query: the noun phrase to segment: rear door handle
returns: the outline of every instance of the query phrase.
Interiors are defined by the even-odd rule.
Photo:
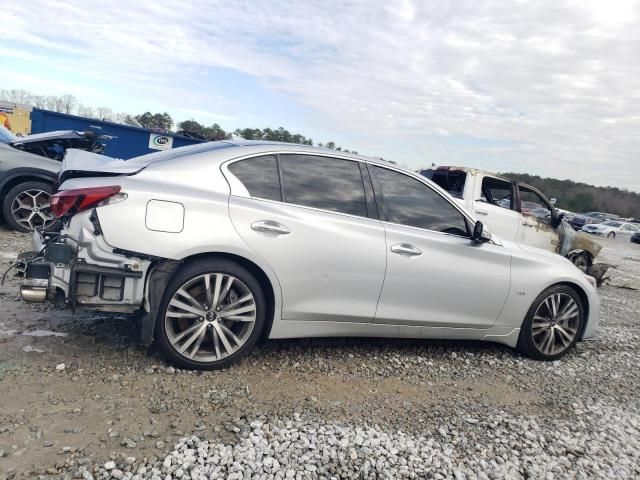
[[[476,213],[479,215],[484,215],[484,216],[488,215],[488,212],[486,211],[480,210],[476,210]]]
[[[255,231],[266,233],[273,233],[282,235],[291,233],[291,231],[285,226],[277,222],[269,220],[260,220],[262,221],[257,221],[251,224],[251,228]]]
[[[410,256],[418,256],[422,254],[421,250],[414,246],[410,244],[404,243],[399,243],[401,244],[396,244],[391,247],[391,251],[398,254]]]

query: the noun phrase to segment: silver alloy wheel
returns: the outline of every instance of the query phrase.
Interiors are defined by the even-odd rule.
[[[565,293],[555,293],[548,296],[537,308],[532,321],[532,338],[535,346],[543,354],[551,356],[560,353],[570,346],[577,335],[580,322],[580,310],[575,300],[569,295]]]
[[[19,193],[13,200],[11,206],[11,213],[15,221],[19,224],[32,231],[37,227],[45,228],[52,224],[55,219],[50,209],[50,201],[51,195],[47,192],[37,189],[30,189]]]
[[[232,354],[241,348],[249,338],[254,328],[256,317],[256,304],[253,295],[247,286],[236,277],[222,273],[210,273],[197,276],[187,281],[178,289],[169,302],[165,318],[165,328],[169,342],[178,353],[194,361],[205,362],[218,361]]]

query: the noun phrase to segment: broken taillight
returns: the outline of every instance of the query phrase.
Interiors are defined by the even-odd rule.
[[[119,193],[122,188],[119,186],[104,186],[100,187],[95,187],[67,190],[60,191],[53,195],[50,200],[50,208],[55,217],[59,218],[67,214],[74,214],[93,207],[102,202]]]

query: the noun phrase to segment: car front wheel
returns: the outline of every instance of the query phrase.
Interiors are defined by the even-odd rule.
[[[156,322],[156,338],[161,349],[169,360],[182,368],[208,370],[224,368],[249,352],[259,338],[265,322],[266,304],[262,288],[253,275],[240,265],[225,259],[210,259],[185,265],[176,275],[166,290]]]
[[[534,358],[541,360],[555,360],[567,353],[577,342],[585,320],[584,315],[584,307],[579,296],[573,288],[563,285],[558,285],[549,288],[538,296],[530,308],[521,329],[518,345],[518,350]]]

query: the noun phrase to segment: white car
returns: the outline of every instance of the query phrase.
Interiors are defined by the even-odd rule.
[[[619,236],[629,237],[636,233],[640,232],[640,228],[635,224],[631,223],[610,220],[599,224],[590,224],[584,225],[581,229],[581,231],[592,234],[602,236],[613,239]]]
[[[543,250],[494,238],[443,190],[421,176],[391,164],[341,152],[298,145],[263,142],[222,141],[169,150],[122,162],[77,150],[68,155],[63,166],[60,191],[52,197],[51,210],[63,221],[62,231],[35,234],[36,253],[23,255],[21,294],[26,301],[49,300],[106,311],[143,311],[142,341],[155,339],[167,358],[184,368],[222,368],[247,353],[260,337],[279,338],[330,336],[369,336],[487,340],[509,345],[537,359],[554,360],[569,351],[579,340],[593,337],[598,330],[599,302],[594,281],[562,257]]]
[[[548,250],[570,259],[573,263],[585,272],[589,271],[602,247],[587,235],[577,232],[567,223],[559,210],[539,191],[530,185],[508,179],[492,173],[472,168],[449,166],[439,166],[421,170],[420,173],[434,182],[447,191],[471,213],[479,218],[503,239]]]

